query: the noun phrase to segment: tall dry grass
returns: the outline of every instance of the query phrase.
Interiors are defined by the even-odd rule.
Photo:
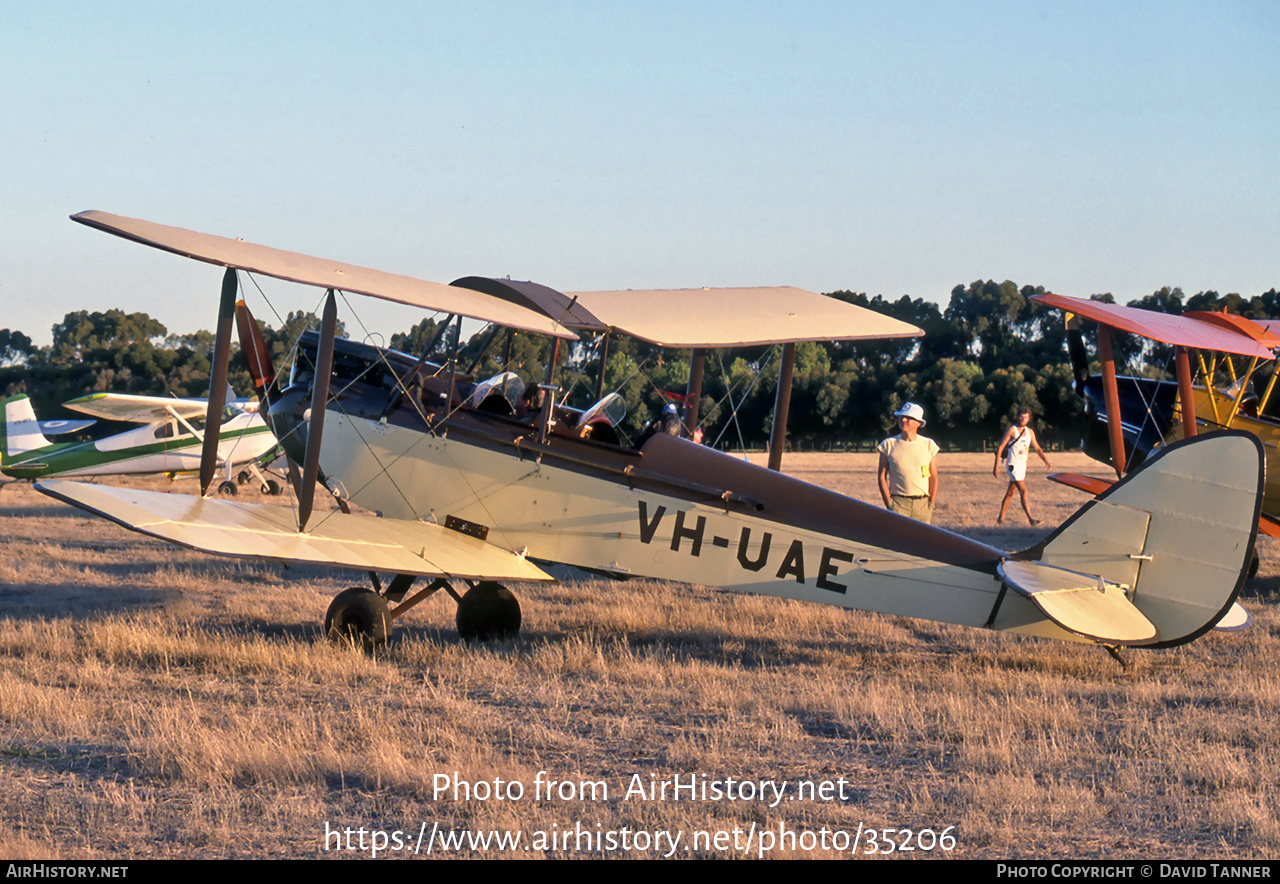
[[[7,553],[0,562],[0,854],[17,857],[316,857],[348,853],[325,849],[325,827],[416,830],[418,825],[536,830],[645,828],[725,831],[782,825],[798,831],[956,827],[956,857],[1165,856],[1268,857],[1279,853],[1277,748],[1280,551],[1265,544],[1250,632],[1212,635],[1183,649],[1131,654],[1127,672],[1097,649],[662,583],[589,581],[520,589],[526,628],[518,641],[474,648],[458,642],[448,599],[436,598],[407,616],[390,648],[373,658],[320,641],[318,624],[332,595],[362,576],[213,559],[146,540],[15,486],[0,494]],[[622,800],[632,774],[846,781],[844,800],[760,802]],[[1035,542],[1039,530],[993,527],[999,492],[987,458],[945,458],[943,523],[1011,548]],[[789,460],[789,469],[865,498],[874,496],[869,458],[807,455]],[[456,773],[469,780],[517,780],[530,794],[522,801],[437,800],[435,776]],[[610,800],[532,800],[539,771],[572,783],[605,781]],[[1052,525],[1073,511],[1081,498],[1033,477],[1035,500]],[[831,850],[797,848],[770,855],[836,855]],[[1054,466],[1084,468],[1057,454]]]

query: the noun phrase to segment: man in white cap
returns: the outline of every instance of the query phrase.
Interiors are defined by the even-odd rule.
[[[938,475],[935,460],[940,447],[932,440],[917,434],[925,426],[924,413],[921,405],[908,401],[893,415],[899,419],[900,434],[883,440],[877,448],[880,454],[878,476],[879,486],[885,506],[893,512],[930,523],[938,493]]]

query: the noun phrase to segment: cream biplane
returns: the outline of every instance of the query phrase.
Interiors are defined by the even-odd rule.
[[[502,583],[552,579],[541,566],[559,562],[617,578],[650,577],[1107,646],[1164,647],[1202,636],[1228,613],[1244,579],[1261,499],[1262,454],[1256,437],[1229,431],[1170,446],[1069,519],[1039,545],[1014,554],[888,512],[669,434],[655,434],[633,447],[611,431],[608,403],[578,413],[561,407],[553,388],[514,398],[523,381],[502,375],[478,383],[458,370],[456,357],[444,365],[336,337],[336,290],[384,298],[564,340],[587,334],[632,335],[659,346],[693,350],[690,402],[697,402],[701,353],[710,348],[786,342],[771,458],[779,464],[793,342],[911,336],[920,330],[872,312],[795,288],[561,293],[533,283],[469,277],[441,285],[99,212],[84,212],[75,221],[157,248],[225,267],[211,391],[222,388],[234,316],[273,431],[296,464],[297,509],[54,481],[39,483],[40,491],[149,535],[215,554],[317,563],[372,572],[372,586],[343,591],[329,608],[325,632],[357,635],[368,647],[386,640],[392,621],[433,592],[466,583],[456,616],[463,637],[514,635],[520,624],[520,604]],[[236,306],[238,269],[328,289],[319,333],[303,338],[288,381],[277,379],[248,310]],[[347,512],[313,512],[317,479]],[[208,423],[214,427],[222,406],[211,395]],[[349,502],[379,515],[349,512]],[[409,596],[419,578],[431,581]],[[212,461],[202,470],[207,490]]]

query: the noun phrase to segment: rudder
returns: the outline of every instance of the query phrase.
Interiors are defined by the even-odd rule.
[[[7,463],[10,459],[26,452],[45,447],[51,444],[41,431],[29,398],[26,394],[19,394],[3,400],[4,410],[4,420],[0,427],[0,465]]]

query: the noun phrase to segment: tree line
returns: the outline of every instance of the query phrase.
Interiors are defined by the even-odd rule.
[[[1081,438],[1082,405],[1074,390],[1062,312],[1029,300],[1045,288],[981,280],[955,287],[946,306],[905,295],[895,300],[848,291],[829,292],[830,296],[889,315],[924,329],[922,338],[863,342],[808,342],[797,345],[788,431],[792,442],[806,448],[870,444],[893,430],[892,412],[908,400],[924,406],[930,435],[950,447],[975,448],[999,437],[1019,405],[1032,408],[1036,430],[1047,443],[1073,448]],[[195,397],[206,396],[214,335],[207,331],[175,336],[147,313],[72,312],[54,326],[51,345],[37,348],[21,331],[0,329],[0,388],[8,395],[28,393],[41,417],[58,417],[60,402],[96,391]],[[781,356],[780,346],[708,352],[699,412],[706,440],[724,449],[764,446],[769,435]],[[528,381],[543,381],[554,359],[553,379],[570,405],[588,407],[599,385],[599,340],[559,344],[531,334],[483,331],[457,342],[459,365],[481,378],[509,369]],[[668,401],[684,393],[688,379],[689,351],[663,350],[631,338],[609,338],[602,389],[622,395],[629,413],[623,430],[634,438]],[[1253,318],[1280,318],[1280,294],[1274,289],[1253,297],[1205,291],[1188,297],[1178,288],[1163,288],[1128,305],[1170,313],[1224,309]],[[1133,336],[1117,336],[1116,353],[1128,372],[1172,377],[1171,353]],[[435,318],[427,318],[407,331],[392,336],[390,346],[418,357],[433,341],[439,359],[455,344],[456,324],[443,334]],[[259,321],[277,367],[286,363],[297,335],[315,323],[312,316],[295,311],[276,328]],[[230,382],[240,396],[252,389],[246,367],[233,355]],[[1110,293],[1092,297],[1114,303]]]

